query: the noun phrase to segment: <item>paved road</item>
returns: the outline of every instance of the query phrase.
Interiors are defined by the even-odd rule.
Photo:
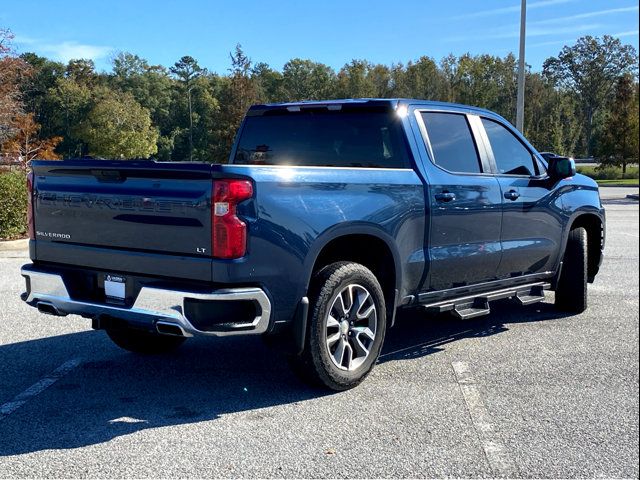
[[[626,202],[626,196],[634,194],[638,195],[639,191],[638,187],[623,186],[625,187],[600,187],[600,194],[602,199],[607,201],[619,199],[625,199]]]
[[[638,202],[608,199],[608,245],[602,273],[590,288],[590,309],[581,316],[565,316],[554,312],[551,294],[546,303],[521,309],[508,302],[497,303],[491,316],[465,323],[446,317],[403,316],[389,335],[381,362],[364,384],[352,391],[329,395],[300,385],[281,358],[267,350],[258,339],[189,340],[176,355],[158,358],[140,358],[117,349],[102,333],[89,330],[87,321],[75,317],[57,318],[39,315],[18,300],[23,285],[17,268],[25,261],[17,252],[0,259],[0,410],[0,477],[283,477],[392,477],[486,477],[501,476],[542,477],[638,477]]]

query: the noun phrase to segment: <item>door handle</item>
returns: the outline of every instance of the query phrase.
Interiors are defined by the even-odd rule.
[[[518,199],[520,196],[520,195],[517,191],[513,190],[507,191],[509,192],[504,193],[504,198],[510,200],[514,201]]]
[[[447,192],[442,192],[444,193],[439,193],[435,195],[435,197],[436,201],[441,202],[448,202],[452,201],[456,199],[456,197],[455,193]]]

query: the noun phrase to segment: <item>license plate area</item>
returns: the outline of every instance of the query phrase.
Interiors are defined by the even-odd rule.
[[[120,303],[124,302],[126,295],[126,278],[120,275],[106,274],[104,277],[104,285],[105,297],[107,301],[117,302]]]

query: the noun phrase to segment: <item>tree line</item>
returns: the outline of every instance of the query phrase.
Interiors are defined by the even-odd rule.
[[[490,109],[515,122],[517,61],[514,55],[450,55],[438,61],[428,56],[390,66],[354,59],[337,71],[324,64],[307,59],[293,58],[280,71],[263,62],[252,62],[239,44],[230,55],[227,74],[210,72],[190,56],[184,56],[168,67],[153,64],[133,53],[121,52],[113,56],[111,72],[97,72],[93,60],[77,59],[64,64],[30,53],[18,54],[12,47],[12,33],[0,28],[0,154],[21,159],[24,165],[33,158],[154,158],[160,160],[226,162],[237,129],[247,108],[254,103],[365,97],[407,97],[461,103]],[[577,157],[594,156],[606,162],[623,165],[638,161],[638,57],[635,49],[608,35],[601,38],[585,36],[545,61],[541,72],[526,71],[525,134],[538,149]]]

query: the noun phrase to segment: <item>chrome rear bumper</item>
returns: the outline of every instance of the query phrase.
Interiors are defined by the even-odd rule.
[[[161,333],[169,333],[171,325],[180,329],[182,336],[204,335],[213,336],[221,336],[264,333],[268,329],[271,312],[271,304],[265,292],[259,288],[234,288],[215,290],[209,293],[194,292],[146,287],[142,287],[133,305],[129,308],[109,304],[85,302],[72,299],[61,276],[56,274],[39,271],[29,266],[24,266],[21,272],[27,283],[27,291],[22,298],[29,304],[37,307],[40,311],[57,315],[78,314],[86,317],[97,318],[101,316],[109,316],[127,321],[147,323]],[[257,314],[251,323],[226,323],[217,330],[202,331],[194,327],[185,314],[184,302],[188,299],[211,301],[255,301]]]

